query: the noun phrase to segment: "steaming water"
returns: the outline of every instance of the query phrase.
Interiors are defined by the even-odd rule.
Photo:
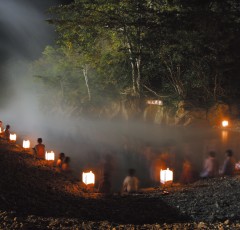
[[[190,157],[198,174],[201,169],[203,161],[208,151],[213,150],[217,152],[217,157],[221,165],[224,158],[224,151],[229,148],[233,149],[235,156],[239,160],[239,134],[206,128],[173,128],[134,122],[116,122],[84,119],[74,120],[59,116],[42,114],[39,110],[38,99],[36,92],[36,87],[28,70],[30,61],[40,55],[44,45],[52,41],[53,33],[52,29],[44,23],[45,15],[43,9],[55,2],[47,1],[38,9],[35,5],[41,1],[13,0],[0,0],[1,39],[0,44],[1,51],[5,56],[5,75],[8,79],[8,86],[4,96],[5,106],[0,108],[0,118],[5,124],[9,123],[13,132],[18,133],[18,143],[22,144],[22,139],[30,139],[32,146],[36,144],[36,138],[42,137],[47,150],[54,150],[56,154],[62,152],[71,157],[71,166],[78,177],[85,170],[94,170],[98,183],[100,170],[106,159],[106,154],[111,156],[109,160],[112,165],[112,177],[113,190],[118,191],[126,174],[128,168],[135,168],[141,186],[148,186],[159,185],[159,180],[154,181],[152,167],[157,157],[164,153],[169,153],[171,157],[170,167],[173,167],[176,181],[180,172],[183,158],[187,153]],[[151,146],[153,154],[146,154],[146,146]]]
[[[111,174],[113,191],[119,191],[129,168],[136,168],[136,173],[140,180],[141,187],[156,186],[160,185],[159,179],[155,179],[153,167],[159,157],[165,153],[169,154],[171,159],[168,166],[174,170],[175,178],[175,182],[177,182],[182,168],[182,164],[184,156],[189,155],[195,170],[199,176],[206,154],[210,151],[215,151],[220,165],[222,164],[225,156],[225,150],[230,148],[234,151],[236,160],[239,160],[239,133],[226,130],[207,128],[202,129],[181,127],[176,128],[172,127],[164,127],[142,123],[116,122],[96,120],[81,120],[77,122],[72,120],[49,118],[49,120],[42,120],[33,126],[22,125],[16,116],[12,121],[12,126],[15,131],[21,135],[17,143],[21,144],[23,139],[29,138],[32,144],[36,144],[37,137],[42,137],[47,150],[54,150],[56,154],[63,152],[71,158],[71,166],[76,176],[80,178],[83,171],[92,170],[96,175],[97,184],[99,183],[101,170],[107,155],[111,156],[109,164],[112,164]],[[151,156],[144,154],[147,146],[151,146],[152,152]]]

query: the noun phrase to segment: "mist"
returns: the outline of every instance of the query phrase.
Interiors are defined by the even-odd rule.
[[[136,121],[119,121],[93,120],[85,118],[74,119],[58,114],[44,114],[41,110],[39,104],[38,86],[31,74],[30,64],[40,56],[45,46],[53,44],[55,35],[52,27],[44,21],[47,17],[45,10],[56,3],[56,1],[46,1],[40,5],[39,1],[9,0],[0,0],[0,21],[1,30],[0,42],[1,58],[4,64],[2,71],[5,80],[2,86],[4,94],[3,102],[0,108],[0,118],[5,125],[10,123],[12,132],[17,133],[18,137],[17,143],[21,145],[23,139],[29,139],[33,148],[38,137],[42,137],[47,150],[53,150],[56,154],[63,152],[71,158],[71,167],[79,178],[83,170],[92,170],[99,174],[101,166],[105,160],[106,155],[111,155],[113,190],[119,190],[128,168],[135,168],[137,175],[140,179],[140,186],[151,186],[151,165],[147,165],[143,153],[147,145],[151,146],[154,158],[161,154],[166,152],[174,156],[175,171],[180,171],[182,161],[185,155],[190,156],[197,171],[201,169],[205,155],[208,151],[213,150],[219,153],[221,161],[226,148],[230,148],[239,153],[239,147],[235,139],[230,143],[222,141],[221,132],[206,128],[167,127]]]

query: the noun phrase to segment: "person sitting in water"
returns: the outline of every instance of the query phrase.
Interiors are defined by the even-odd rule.
[[[226,159],[224,161],[222,169],[220,170],[220,174],[224,176],[233,176],[235,171],[235,166],[236,162],[233,156],[233,151],[231,149],[227,149],[229,150],[226,150]]]
[[[65,158],[65,153],[61,152],[58,157],[56,164],[57,168],[61,171],[62,170],[62,166]]]
[[[70,165],[70,157],[65,157],[62,164],[62,171],[65,172],[71,172]]]
[[[107,172],[106,171],[100,181],[99,185],[99,189],[98,190],[100,193],[109,194],[111,193],[111,187],[112,187],[109,173]]]
[[[4,133],[4,138],[9,141],[10,141],[10,125],[9,124],[7,125],[6,126]]]
[[[194,182],[193,181],[193,166],[189,156],[185,156],[182,167],[182,173],[181,171],[180,181],[182,184],[186,184]]]
[[[45,159],[45,146],[46,145],[42,144],[42,138],[38,138],[37,140],[38,144],[33,148],[35,157],[42,159]]]
[[[123,185],[123,189],[122,187],[123,192],[132,193],[134,193],[138,191],[139,181],[137,177],[135,175],[135,169],[129,169],[128,173],[130,174],[124,179]]]
[[[2,135],[3,131],[3,123],[4,122],[0,121],[0,135]]]
[[[201,178],[209,178],[214,177],[218,175],[218,163],[215,156],[217,154],[213,151],[210,151],[208,154],[208,156],[205,161],[204,164],[203,170],[200,175]]]

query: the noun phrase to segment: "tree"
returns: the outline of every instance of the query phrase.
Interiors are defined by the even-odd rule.
[[[163,97],[172,100],[193,100],[205,105],[231,95],[238,88],[231,82],[236,81],[235,72],[239,70],[238,66],[239,58],[239,15],[240,8],[237,0],[216,1],[194,0],[176,0],[166,1],[144,0],[102,1],[76,0],[72,4],[51,9],[52,19],[48,21],[54,24],[59,35],[58,40],[58,46],[72,55],[70,66],[81,71],[88,100],[92,102],[111,94],[115,96],[122,94],[130,94],[140,98],[144,96]]]
[[[106,3],[106,1],[99,1],[95,2],[78,0],[73,4],[69,6],[63,6],[53,9],[53,11],[56,15],[56,17],[50,21],[56,25],[59,33],[61,33],[60,40],[70,40],[74,43],[84,47],[88,47],[85,42],[89,39],[96,38],[108,33],[114,34],[114,41],[120,44],[119,47],[118,52],[122,52],[128,59],[129,65],[131,69],[132,94],[140,97],[142,93],[142,69],[144,65],[147,66],[145,56],[146,51],[145,48],[147,43],[146,39],[148,31],[148,10],[152,10],[151,7],[150,1],[131,1],[127,0],[123,1],[111,1]],[[88,35],[90,30],[91,36]],[[95,43],[91,43],[93,47]]]

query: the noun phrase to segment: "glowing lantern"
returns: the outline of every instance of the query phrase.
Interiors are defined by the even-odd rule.
[[[23,140],[23,148],[28,149],[26,148],[30,148],[30,141],[28,140]]]
[[[173,171],[169,170],[169,168],[166,169],[168,170],[160,170],[160,181],[163,185],[164,184],[167,182],[172,182],[173,180]]]
[[[16,134],[10,134],[10,140],[12,141],[16,141]]]
[[[51,152],[46,152],[45,157],[46,160],[51,161],[52,160],[53,162],[55,158],[55,154],[52,150]]]
[[[82,179],[83,183],[87,184],[86,185],[90,184],[94,184],[95,182],[95,176],[92,172],[91,170],[90,172],[86,173],[83,172],[82,175]]]
[[[2,133],[2,128],[0,126],[0,133]]]
[[[148,99],[147,104],[152,105],[163,105],[163,102],[160,100],[149,100]]]
[[[223,121],[222,122],[222,127],[227,127],[229,124],[230,123],[226,120],[225,120]]]

